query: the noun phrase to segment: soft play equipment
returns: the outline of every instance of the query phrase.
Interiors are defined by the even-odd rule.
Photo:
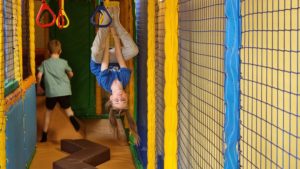
[[[1,69],[0,78],[1,85],[0,92],[0,168],[18,169],[29,166],[35,152],[36,136],[36,106],[35,83],[35,73],[34,52],[35,48],[34,25],[34,0],[23,0],[19,1],[13,0],[5,0],[0,3],[1,14],[0,21],[0,33],[2,38],[0,38],[0,71]]]
[[[133,75],[128,90],[130,101],[129,109],[137,122],[141,143],[138,147],[133,145],[129,130],[125,130],[129,136],[130,146],[136,167],[150,169],[223,168],[228,169],[235,168],[300,168],[300,132],[299,127],[300,119],[299,50],[300,46],[299,35],[299,1],[248,0],[119,0],[122,14],[121,21],[124,26],[135,37],[140,52],[138,56],[128,63]],[[21,169],[29,165],[35,149],[36,134],[35,129],[35,104],[34,29],[33,0],[3,0],[0,4],[4,16],[0,18],[0,32],[3,38],[0,38],[0,80],[2,84],[0,91],[0,168]],[[60,29],[55,26],[50,27],[50,37],[59,39],[63,45],[62,57],[67,59],[74,71],[72,105],[77,116],[85,120],[88,129],[98,135],[96,126],[104,122],[107,116],[102,108],[107,98],[97,86],[94,78],[89,71],[90,47],[97,27],[89,22],[96,6],[100,3],[87,0],[66,0],[63,8],[68,15],[70,23],[68,28]],[[58,0],[46,1],[55,12],[59,10]],[[28,2],[28,7],[21,8],[25,2]],[[23,9],[30,10],[21,15]]]
[[[146,157],[141,161],[148,169],[159,168],[173,169],[180,168],[299,168],[300,161],[299,156],[299,101],[299,26],[298,3],[290,1],[276,1],[268,0],[264,1],[238,0],[160,0],[154,1],[136,0],[137,41],[140,49],[147,58],[147,64],[138,56],[139,63],[138,90],[139,100],[138,117],[139,130],[143,131],[146,123],[147,135],[141,138],[146,141],[147,150],[142,147],[138,148],[141,157]],[[143,80],[145,73],[148,80]],[[147,89],[143,88],[146,84]]]

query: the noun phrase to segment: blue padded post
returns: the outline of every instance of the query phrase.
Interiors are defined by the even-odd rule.
[[[239,51],[241,42],[241,28],[240,5],[240,0],[226,0],[225,5],[226,24],[225,57],[225,107],[226,105],[225,114],[225,143],[224,168],[227,169],[238,169],[240,165],[239,164],[239,149],[240,131],[239,127],[240,115],[240,55]]]

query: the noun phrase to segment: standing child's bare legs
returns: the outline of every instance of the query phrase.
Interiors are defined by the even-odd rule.
[[[75,120],[73,109],[72,111],[71,107],[70,107],[66,109],[64,109],[67,115],[68,116],[71,123],[76,131],[79,131],[80,127],[80,126],[76,119]]]
[[[47,135],[50,122],[52,110],[48,110],[48,108],[45,113],[44,125],[42,135],[41,141],[39,142],[46,142],[47,140]],[[75,130],[78,131],[80,129],[80,125],[79,124],[75,118],[74,116],[74,112],[72,110],[70,106],[69,108],[65,109],[64,110],[67,116],[68,116],[71,123]]]
[[[47,134],[50,122],[51,116],[51,114],[52,110],[48,110],[48,108],[45,113],[44,121],[44,125],[42,134],[42,138],[40,142],[46,142],[47,140]]]

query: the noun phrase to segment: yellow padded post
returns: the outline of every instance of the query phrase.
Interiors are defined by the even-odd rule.
[[[35,65],[35,25],[34,8],[34,0],[29,0],[29,25],[30,41],[30,63],[32,75],[35,80],[35,72],[36,74]]]
[[[0,168],[6,169],[6,159],[5,136],[6,118],[4,114],[4,52],[3,45],[0,45]],[[0,26],[0,44],[3,44],[3,36],[4,38],[3,26]],[[1,12],[0,15],[0,25],[3,25],[3,12]],[[0,1],[0,9],[3,9],[3,1]]]
[[[18,0],[16,1],[15,1],[17,9],[17,16],[18,20],[17,23],[17,27],[18,43],[17,41],[18,45],[19,55],[18,54],[19,60],[19,71],[18,73],[20,77],[19,78],[19,82],[22,83],[23,77],[23,59],[22,55],[23,57],[22,42],[22,5],[22,1]]]
[[[165,105],[164,122],[165,126],[164,147],[165,152],[164,163],[164,168],[169,169],[177,169],[177,150],[178,144],[177,138],[178,116],[177,104],[178,100],[178,0],[166,0],[165,3],[166,8],[165,15],[165,50],[165,87],[164,92]]]
[[[148,75],[147,80],[147,93],[148,111],[147,116],[148,122],[147,126],[148,130],[147,134],[148,140],[148,152],[147,150],[148,162],[147,169],[154,169],[156,168],[155,147],[155,137],[156,129],[155,118],[156,120],[155,112],[156,108],[155,101],[156,103],[155,96],[155,1],[153,0],[149,0],[148,3],[148,50],[147,67],[147,71]]]
[[[21,8],[21,1],[17,0],[13,0],[13,16],[18,19],[14,20],[13,21],[13,25],[16,26],[15,30],[12,31],[18,35],[13,37],[14,42],[17,42],[15,43],[14,44],[14,48],[17,49],[17,53],[15,50],[14,55],[14,76],[16,80],[20,83],[21,83],[22,79],[22,30],[21,25],[22,27]]]

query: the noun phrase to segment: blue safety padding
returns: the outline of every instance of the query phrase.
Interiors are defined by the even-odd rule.
[[[225,14],[227,18],[226,23],[226,38],[225,43],[226,47],[225,54],[225,107],[226,105],[225,114],[225,143],[224,168],[227,169],[236,169],[240,167],[239,162],[239,148],[240,132],[239,128],[240,112],[240,55],[239,51],[241,43],[241,28],[240,5],[240,0],[225,0]]]
[[[137,147],[139,159],[144,167],[145,169],[147,165],[147,127],[141,124],[143,122],[139,121],[138,121],[137,125],[138,129],[138,132],[141,140],[140,141],[140,145]],[[142,114],[141,115],[140,117],[138,113],[138,120],[143,118],[147,118],[146,117],[142,117],[146,115]],[[147,123],[146,124],[147,126]]]
[[[37,134],[36,113],[36,94],[35,85],[32,85],[26,93],[24,101],[24,147],[24,151],[26,163],[28,165],[31,161],[33,155],[35,151],[35,147],[37,138]]]
[[[22,100],[19,100],[17,103],[10,107],[9,111],[7,113],[6,134],[6,151],[7,165],[7,169],[24,169],[26,164],[25,165],[24,146],[24,128],[23,117],[24,117]]]
[[[164,169],[164,159],[163,155],[157,155],[157,169]]]
[[[23,100],[21,99],[14,104],[14,105],[10,107],[8,112],[6,112],[7,119],[6,128],[6,151],[7,165],[7,169],[23,169],[27,168],[30,162],[35,151],[35,146],[37,137],[36,136],[36,104],[35,85],[32,85],[26,92],[25,96]]]

